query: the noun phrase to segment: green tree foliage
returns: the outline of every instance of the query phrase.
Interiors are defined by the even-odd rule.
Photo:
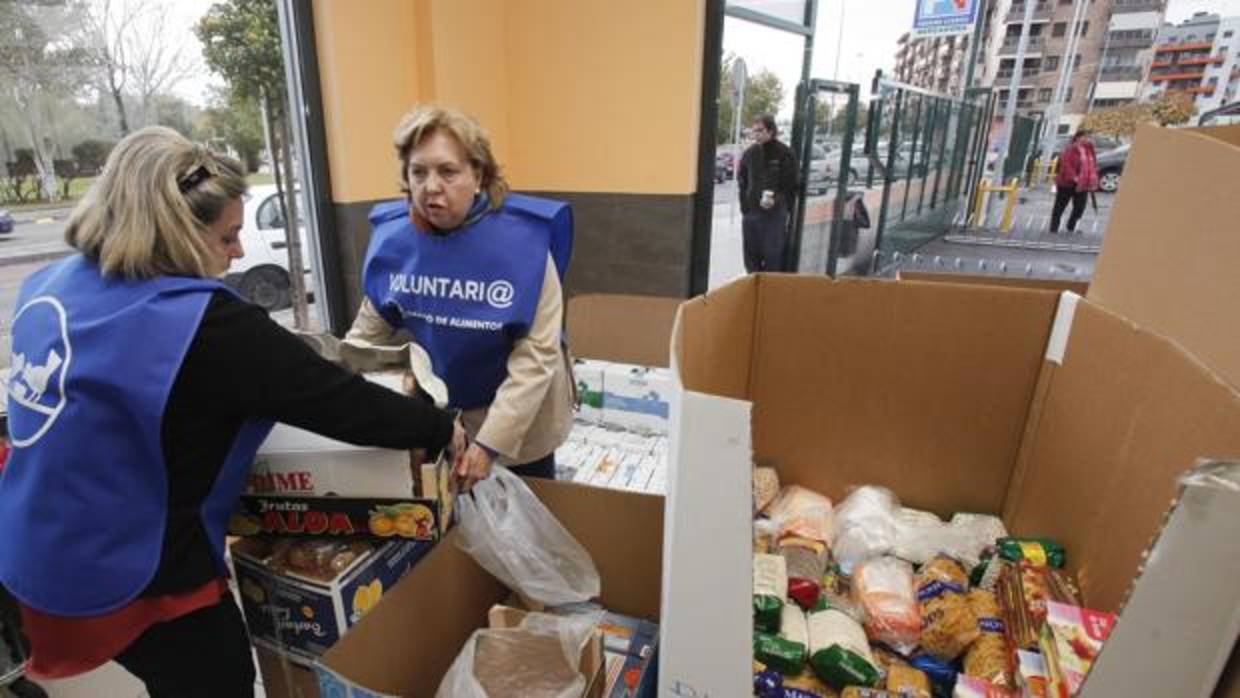
[[[754,73],[750,73],[744,96],[744,103],[741,115],[741,128],[747,128],[762,113],[777,113],[784,97],[784,88],[779,78],[768,69],[763,68]],[[734,111],[733,79],[732,72],[736,57],[734,54],[726,54],[721,65],[719,92],[717,104],[718,110],[716,130],[716,144],[732,143]]]
[[[98,174],[115,144],[114,142],[95,139],[87,139],[74,146],[71,151],[80,171],[91,174]]]
[[[208,108],[204,111],[196,130],[200,140],[211,142],[222,141],[243,161],[249,173],[257,171],[260,165],[264,144],[261,112],[257,100],[230,95],[217,94]]]
[[[212,5],[196,26],[195,31],[203,45],[203,57],[208,67],[221,76],[239,98],[256,100],[268,98],[281,103],[285,88],[284,69],[276,6],[271,0],[227,0]]]

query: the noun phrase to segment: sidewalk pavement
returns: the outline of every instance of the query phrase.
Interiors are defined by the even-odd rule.
[[[15,223],[14,230],[7,234],[0,235],[0,265],[11,265],[53,260],[72,254],[72,249],[63,240],[63,233],[71,208],[65,208],[18,212],[13,214]]]

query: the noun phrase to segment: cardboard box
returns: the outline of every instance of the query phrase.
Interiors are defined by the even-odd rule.
[[[287,656],[293,662],[309,665],[376,605],[380,597],[394,586],[433,545],[427,542],[401,541],[382,543],[370,553],[360,556],[328,581],[273,569],[264,559],[263,545],[255,539],[243,539],[234,543],[230,549],[247,626],[253,643]]]
[[[388,497],[412,494],[415,490],[415,478],[408,451],[358,447],[285,424],[277,424],[258,451],[246,491],[253,494],[270,494],[316,496]]]
[[[960,511],[997,514],[1014,535],[1046,535],[1064,542],[1087,606],[1104,611],[1137,610],[1144,557],[1178,491],[1177,477],[1199,457],[1240,455],[1240,393],[1180,345],[1087,299],[1040,290],[908,281],[834,281],[824,278],[760,275],[743,279],[682,305],[673,340],[673,364],[683,391],[675,402],[664,567],[660,695],[740,696],[751,680],[750,463],[776,466],[783,484],[801,484],[839,501],[852,485],[870,483],[892,488],[908,506],[947,516]],[[1175,685],[1175,678],[1212,686],[1230,651],[1236,630],[1220,622],[1196,631],[1197,644],[1166,651],[1147,637],[1144,663],[1112,667],[1133,685]],[[1207,599],[1161,594],[1167,637],[1188,637],[1186,613],[1207,603],[1219,619],[1240,619],[1240,585],[1209,586]],[[1229,554],[1212,538],[1202,538],[1203,556],[1234,557],[1234,530]],[[1123,695],[1090,691],[1106,670],[1106,648],[1082,696]],[[1190,670],[1175,662],[1192,651],[1201,658]],[[1111,641],[1118,643],[1127,631],[1122,612]],[[1179,571],[1181,575],[1213,575],[1210,566]]]
[[[442,677],[473,630],[487,625],[489,608],[509,597],[510,591],[474,563],[452,540],[459,533],[453,530],[338,643],[321,657],[316,667],[324,696],[347,698],[383,696],[433,697]],[[530,487],[592,556],[602,578],[601,604],[610,610],[631,617],[653,620],[659,618],[664,498],[581,486],[567,483],[530,480]]]
[[[436,541],[450,527],[452,519],[452,499],[402,498],[287,497],[277,496],[244,495],[229,522],[229,534],[234,536],[267,535],[294,536],[299,535],[336,538],[385,538]]]
[[[656,367],[651,368],[629,364],[613,363],[606,367],[603,380],[603,408],[602,421],[605,425],[641,434],[666,434],[668,427],[670,395],[674,384],[669,370]]]
[[[663,297],[614,294],[582,294],[571,298],[567,303],[566,323],[573,356],[656,367],[669,367],[669,341],[678,308],[683,299]]]

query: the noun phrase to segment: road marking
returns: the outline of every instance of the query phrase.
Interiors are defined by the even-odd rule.
[[[45,218],[40,218],[35,220],[34,223],[42,225],[43,224],[50,224],[55,222],[55,218],[47,217]]]

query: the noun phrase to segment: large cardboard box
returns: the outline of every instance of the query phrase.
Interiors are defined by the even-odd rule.
[[[427,553],[433,543],[412,541],[397,541],[379,544],[373,551],[359,556],[330,579],[306,576],[272,569],[264,557],[264,546],[254,539],[243,539],[233,543],[230,549],[247,626],[253,643],[283,655],[292,661],[309,666],[325,650],[334,644],[356,623],[377,604],[381,597]]]
[[[342,639],[322,656],[316,668],[320,678],[322,696],[345,698],[384,696],[433,697],[441,679],[474,629],[487,626],[489,608],[510,596],[510,591],[474,563],[454,542],[459,531],[453,530]],[[601,603],[608,609],[624,615],[656,621],[659,617],[663,524],[663,498],[556,482],[529,480],[530,486],[551,511],[592,555],[602,580]]]
[[[663,297],[614,294],[582,294],[570,299],[567,306],[566,323],[570,348],[574,356],[600,360],[663,367],[669,366],[668,344],[677,310],[683,299]]]
[[[1016,535],[1046,535],[1063,541],[1089,607],[1119,612],[1178,491],[1176,478],[1200,457],[1240,456],[1240,393],[1180,345],[1087,299],[1040,290],[904,281],[834,281],[823,278],[762,275],[741,280],[682,306],[673,338],[673,367],[683,389],[673,416],[673,465],[668,500],[660,696],[740,696],[751,680],[750,461],[776,466],[783,482],[811,487],[839,501],[854,484],[878,484],[895,490],[905,505],[947,515],[960,511],[996,513]],[[1200,661],[1186,667],[1183,653],[1149,651],[1147,664],[1110,669],[1129,672],[1135,685],[1166,688],[1146,695],[1207,695],[1231,649],[1225,623],[1204,634],[1189,626],[1205,602],[1224,620],[1240,617],[1240,585],[1210,597],[1163,595],[1169,619],[1158,642],[1187,643]],[[1233,543],[1208,551],[1217,556],[1237,556]],[[1209,567],[1181,570],[1184,575],[1215,575]],[[1122,614],[1112,639],[1126,635]],[[1083,696],[1120,694],[1091,692],[1092,676]]]

